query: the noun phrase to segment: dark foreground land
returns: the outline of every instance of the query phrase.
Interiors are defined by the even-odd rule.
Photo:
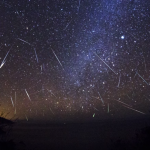
[[[16,144],[16,149],[33,150],[60,150],[58,149],[65,150],[76,150],[74,149],[81,150],[79,149],[86,150],[95,150],[93,149],[101,150],[106,149],[110,150],[141,149],[150,149],[150,122],[149,118],[142,118],[142,119],[116,120],[111,119],[109,120],[95,122],[75,123],[60,123],[40,122],[19,122],[14,125],[10,138],[12,138]]]

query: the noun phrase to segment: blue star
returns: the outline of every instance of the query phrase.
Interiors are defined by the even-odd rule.
[[[121,39],[124,39],[126,37],[123,35],[122,34]]]

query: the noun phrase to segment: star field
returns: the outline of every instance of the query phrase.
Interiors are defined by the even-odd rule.
[[[97,118],[97,119],[116,116],[145,115],[149,113],[150,97],[149,91],[150,89],[150,28],[150,2],[146,0],[99,0],[86,0],[75,0],[63,1],[59,0],[43,1],[38,0],[18,1],[3,1],[0,2],[0,95],[0,111],[5,113],[10,112],[9,117],[17,116],[21,119],[36,118],[43,118],[55,120],[64,119],[88,118],[92,119]]]

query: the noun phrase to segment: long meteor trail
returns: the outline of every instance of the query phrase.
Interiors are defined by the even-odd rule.
[[[30,43],[22,39],[19,38],[17,39],[23,42],[29,44],[27,45],[32,45]]]
[[[128,107],[133,107],[131,106],[130,105],[123,102],[119,100],[114,100],[116,101],[123,104]]]
[[[120,79],[121,75],[120,73],[118,85],[117,87],[119,88],[120,83]]]
[[[11,101],[14,108],[14,103],[12,98],[11,96]]]
[[[62,64],[53,50],[52,48],[52,51],[59,63],[62,67],[64,69]]]
[[[38,64],[38,59],[35,47],[34,50],[37,62]]]
[[[94,53],[106,66],[114,73],[117,75],[118,73],[115,72],[108,64],[95,53]]]
[[[149,85],[147,81],[137,72],[135,73],[138,74],[139,77],[148,85]]]
[[[16,91],[15,94],[15,110],[14,114],[16,115]]]
[[[98,93],[100,98],[103,104],[104,104],[104,102],[99,92]]]
[[[25,91],[30,101],[31,101],[30,97],[26,89],[25,90]]]
[[[127,106],[123,105],[125,107],[132,110],[142,114],[146,114],[145,113],[140,111]]]
[[[3,60],[0,66],[0,68],[2,68],[6,61],[6,59],[10,51],[11,50],[9,50]]]
[[[47,89],[48,91],[49,92],[55,97],[57,98],[54,93],[50,90]]]

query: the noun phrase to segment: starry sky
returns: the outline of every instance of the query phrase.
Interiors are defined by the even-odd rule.
[[[120,117],[141,115],[148,115],[150,103],[150,37],[150,1],[146,0],[52,0],[26,0],[22,1],[16,0],[11,1],[5,0],[1,0],[0,3],[0,105],[0,113],[8,114],[9,117],[17,117],[21,119],[48,119],[52,120],[77,119],[98,119],[110,117]]]

